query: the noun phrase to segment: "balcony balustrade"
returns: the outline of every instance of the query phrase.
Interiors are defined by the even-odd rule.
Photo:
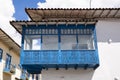
[[[60,50],[62,51],[54,50],[25,50],[23,51],[24,55],[23,54],[22,59],[21,63],[23,67],[28,69],[29,70],[30,68],[30,72],[34,67],[34,72],[36,68],[36,72],[38,68],[39,69],[47,68],[45,69],[52,68],[75,68],[75,69],[79,67],[81,67],[85,69],[90,68],[94,68],[94,70],[97,66],[98,68],[99,62],[98,55],[96,54],[98,54],[96,50]]]

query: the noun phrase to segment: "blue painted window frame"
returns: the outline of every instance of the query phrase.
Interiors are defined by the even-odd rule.
[[[7,53],[6,56],[6,60],[5,67],[6,69],[10,69],[12,56],[11,55]]]
[[[88,25],[84,25],[82,24],[75,26],[77,25],[73,24],[71,25],[70,23],[69,25],[65,26],[67,25],[57,25],[59,26],[53,25],[46,25],[48,26],[44,25],[38,25],[36,28],[36,25],[28,25],[28,26],[27,28],[24,24],[22,28],[23,29],[22,32],[23,30],[22,37],[22,45],[24,45],[24,37],[27,35],[40,35],[41,37],[41,45],[43,43],[42,38],[42,36],[46,35],[53,35],[58,35],[58,50],[61,50],[61,43],[60,45],[61,41],[61,37],[62,35],[76,35],[76,43],[77,45],[79,41],[78,40],[78,35],[79,35],[77,32],[76,34],[74,30],[73,33],[73,34],[72,33],[68,34],[67,34],[63,32],[63,34],[62,34],[61,30],[63,29],[63,30],[67,29],[71,29],[75,30],[79,29],[83,29],[83,31],[82,32],[84,33],[80,33],[81,35],[89,35],[93,34],[89,32],[89,34],[87,34],[87,31],[86,34],[83,34],[85,33],[84,30],[85,28],[87,30],[88,29],[92,30],[94,36],[95,32],[94,34],[95,26],[95,24]],[[57,29],[57,32],[55,33],[49,33],[49,31],[48,30],[48,34],[47,33],[47,31],[45,31],[49,29]],[[22,47],[24,51],[24,46],[22,46]],[[44,31],[41,30],[45,29]],[[95,35],[94,38],[96,37]],[[44,32],[46,33],[43,33]],[[96,47],[95,48],[96,50]]]
[[[2,59],[3,53],[3,49],[0,48],[0,62]]]

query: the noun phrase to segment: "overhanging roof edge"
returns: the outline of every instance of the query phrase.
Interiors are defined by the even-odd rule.
[[[17,31],[21,34],[21,32],[15,27],[16,26],[11,23],[14,21],[10,21],[10,23],[15,29]]]
[[[25,8],[25,10],[28,15],[31,19],[31,20],[36,21],[40,20],[39,21],[46,19],[64,19],[62,20],[67,19],[71,19],[69,18],[74,19],[80,18],[79,19],[89,18],[93,19],[94,17],[95,19],[102,18],[120,18],[120,8]],[[72,10],[72,15],[71,13]]]
[[[47,21],[10,21],[10,23],[19,33],[22,34],[22,25],[28,26],[27,25],[36,25],[37,26],[37,25],[47,25],[47,24],[50,24],[50,25],[53,24],[54,25],[54,24],[57,25],[57,24],[85,24],[86,25],[86,24],[96,24],[96,22],[98,22],[98,20],[91,20],[91,21],[89,20],[89,21],[85,20],[80,22],[80,21],[75,21],[75,22],[72,22],[71,20],[70,21],[67,21],[65,20],[65,21],[61,22],[60,21],[55,22],[54,20],[53,22],[47,22]],[[70,21],[71,21],[71,22]]]
[[[1,31],[9,38],[20,48],[20,45],[18,44],[7,34],[0,28]]]
[[[0,31],[13,42],[19,49],[21,48],[19,44],[14,41],[11,37],[0,28]],[[15,51],[16,51],[16,50],[15,49]]]
[[[25,12],[27,10],[120,10],[120,8],[25,8]]]
[[[33,19],[27,11],[26,7],[25,10],[25,11],[30,18],[32,21]]]

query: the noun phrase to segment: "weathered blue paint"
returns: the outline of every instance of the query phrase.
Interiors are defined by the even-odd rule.
[[[65,65],[68,65],[68,68],[74,68],[77,63],[78,67],[82,67],[84,68],[86,64],[88,64],[88,68],[94,68],[98,63],[99,65],[99,61],[98,58],[96,54],[96,50],[61,50],[61,52],[60,52],[57,50],[33,50],[35,51],[31,50],[27,50],[23,52],[25,53],[23,54],[25,54],[23,58],[23,61],[24,59],[22,66],[23,64],[23,67],[29,70],[29,69],[34,71],[34,69],[36,69],[40,70],[42,68],[56,68],[56,66],[57,64],[59,68],[65,68]]]
[[[25,27],[23,25],[22,30],[22,36],[21,45],[20,58],[20,64],[23,64],[23,60],[24,52],[23,53],[24,47],[24,41],[25,31]]]
[[[76,25],[78,26],[74,25],[67,25],[69,26],[63,25],[57,25],[59,26],[53,25],[47,25],[49,26],[43,25],[38,25],[37,28],[34,24],[33,26],[29,25],[27,26],[29,27],[23,26],[25,31],[23,32],[25,32],[24,35],[59,35],[57,34],[64,35],[74,35],[78,34],[74,32],[76,32],[76,29],[94,29],[94,25],[85,25],[87,26],[83,25]],[[64,32],[60,34],[60,30],[66,30],[64,29],[69,29],[74,30],[73,33],[67,33],[65,34]],[[53,29],[57,30],[57,33],[50,33],[49,29],[50,30],[52,30]],[[44,32],[46,33],[43,33],[43,30],[47,30],[45,31]],[[88,34],[86,33],[86,35],[90,35]],[[85,34],[84,32],[83,34]],[[40,33],[40,31],[41,31],[41,32]],[[81,33],[81,35],[82,35],[82,34]]]
[[[57,50],[24,50],[23,64],[94,64],[98,63],[98,60],[96,54],[96,50],[61,50],[61,55],[57,54],[60,52]]]
[[[37,25],[39,26],[33,25],[28,25],[27,28],[24,24],[22,29],[23,31],[22,36],[22,40],[21,57],[21,64],[24,69],[28,70],[29,73],[33,73],[37,74],[41,72],[42,69],[47,68],[45,69],[52,68],[64,68],[68,69],[69,68],[73,68],[78,69],[76,68],[83,67],[85,69],[90,68],[94,68],[94,69],[99,66],[98,50],[97,45],[97,41],[96,34],[95,25],[77,25],[73,24],[75,25],[57,25],[59,26],[53,25]],[[58,50],[24,50],[24,36],[26,35],[40,35],[41,37],[41,45],[42,43],[42,35],[58,35]],[[78,35],[93,35],[94,40],[95,44],[95,50],[61,50],[61,35],[76,35],[76,41],[78,44]],[[70,29],[70,33],[65,33],[64,30],[66,29]],[[56,32],[54,33],[53,34],[50,30],[52,29],[56,29]],[[79,33],[77,31],[79,29],[83,31]],[[47,29],[45,30],[43,32],[43,29]],[[89,29],[88,30],[88,31],[85,30]],[[62,29],[63,31],[63,32],[61,31]]]
[[[98,64],[99,62],[99,58],[98,51],[97,38],[96,32],[96,28],[94,28],[94,39],[96,52],[96,57],[98,60]]]

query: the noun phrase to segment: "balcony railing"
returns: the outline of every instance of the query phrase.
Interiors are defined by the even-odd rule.
[[[25,49],[24,54],[22,57],[23,61],[22,60],[22,64],[96,64],[100,61],[98,61],[98,56],[96,50],[64,50],[60,51],[56,50],[40,50],[42,51],[38,50],[26,50]]]
[[[4,70],[2,70],[6,73],[10,74],[14,74],[16,70],[16,65],[12,64],[6,66],[6,63],[4,66]]]
[[[62,68],[68,69],[69,68],[76,68],[74,69],[81,68],[85,68],[83,69],[91,68],[96,69],[99,65],[99,60],[97,50],[60,50],[62,51],[54,50],[25,50],[22,52],[21,59],[21,63],[22,67],[28,71],[29,73],[36,74],[40,73],[42,69],[55,68],[57,69]]]

